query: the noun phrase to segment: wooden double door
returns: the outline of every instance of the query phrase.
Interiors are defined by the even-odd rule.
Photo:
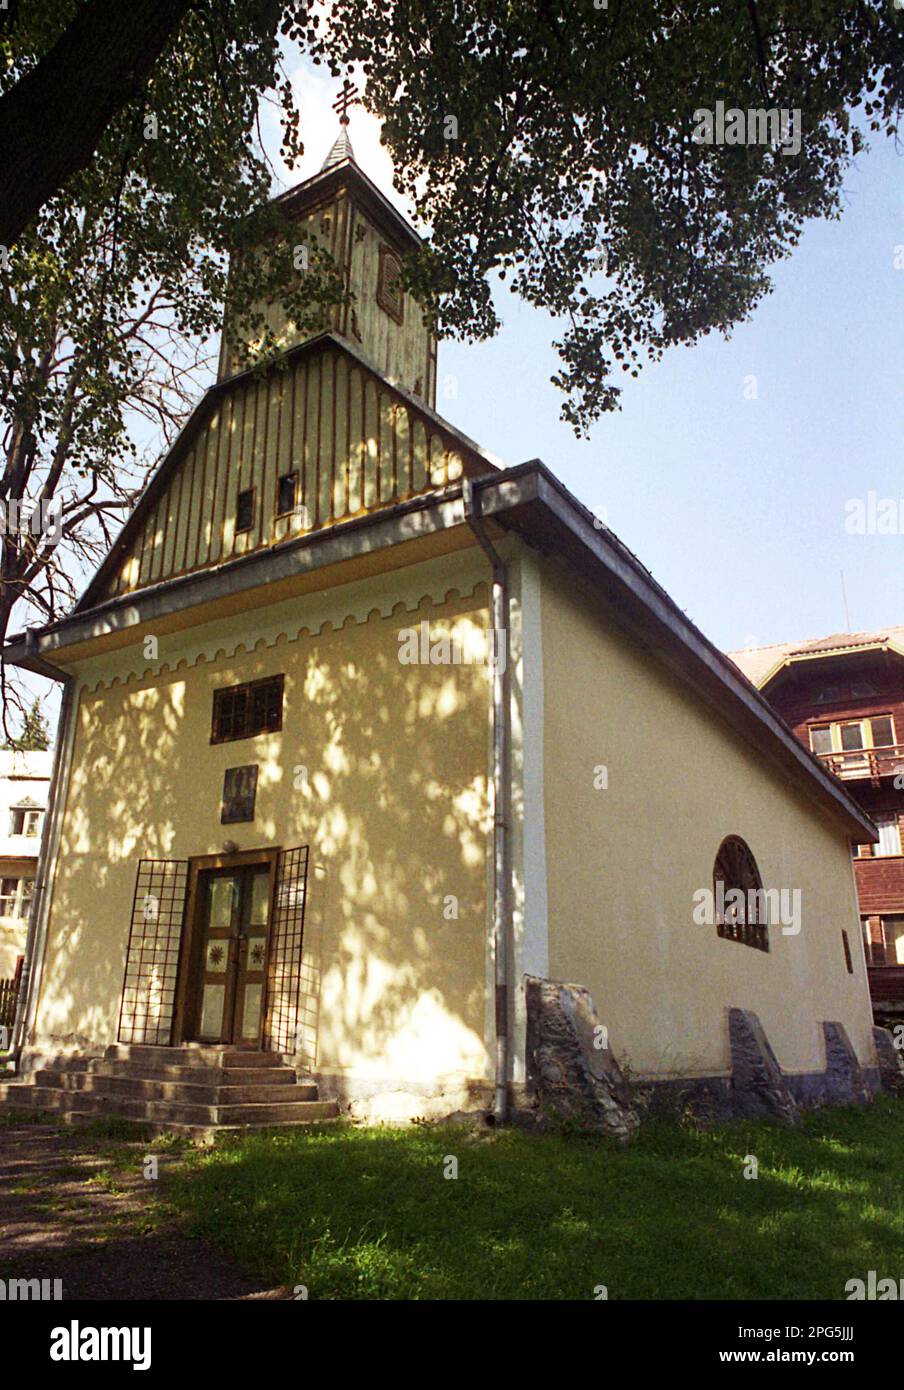
[[[185,965],[187,972],[183,1040],[207,1043],[224,1043],[251,1049],[261,1048],[265,1020],[273,893],[273,864],[270,860],[198,870],[194,886],[190,956]]]

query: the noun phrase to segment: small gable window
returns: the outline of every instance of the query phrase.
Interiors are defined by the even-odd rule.
[[[842,928],[842,940],[844,955],[847,971],[850,975],[854,973],[853,964],[848,934],[846,930]]]
[[[251,530],[253,525],[254,509],[254,489],[250,488],[239,492],[237,498],[235,530],[237,534]]]
[[[404,318],[404,296],[401,283],[402,266],[399,258],[389,247],[382,245],[380,251],[377,296],[377,301],[381,308],[401,325]]]
[[[211,743],[220,743],[278,731],[282,729],[284,676],[277,676],[224,688],[214,691],[213,702]]]
[[[760,875],[753,855],[745,841],[737,836],[728,836],[720,845],[714,865],[713,882],[717,934],[724,939],[731,940],[768,952],[769,946],[765,899]]]
[[[10,815],[10,835],[17,836],[36,837],[39,832],[42,813],[41,809],[27,804],[11,808]]]
[[[298,475],[296,471],[279,477],[277,495],[277,515],[284,516],[294,512],[296,507]]]

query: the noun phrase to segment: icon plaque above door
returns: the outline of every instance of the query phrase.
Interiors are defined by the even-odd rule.
[[[221,816],[221,824],[230,824],[253,821],[255,816],[256,793],[259,769],[257,764],[226,769],[224,776]]]

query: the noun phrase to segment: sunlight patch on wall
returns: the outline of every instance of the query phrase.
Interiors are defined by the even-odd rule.
[[[409,966],[396,967],[370,956],[365,969],[343,974],[337,967],[330,970],[324,978],[322,1028],[332,1033],[330,1018],[343,1020],[330,1044],[330,1052],[340,1067],[354,1067],[358,1076],[434,1081],[438,1074],[485,1075],[487,1058],[483,1039],[457,1015],[448,1009],[438,989],[417,990]]]

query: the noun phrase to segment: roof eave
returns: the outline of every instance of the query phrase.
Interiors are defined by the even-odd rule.
[[[787,654],[775,662],[755,683],[758,689],[763,690],[769,685],[783,672],[793,666],[813,663],[825,660],[852,659],[865,653],[876,652],[891,652],[904,659],[904,648],[892,638],[883,641],[866,643],[850,647],[837,647],[808,652],[797,652]]]
[[[522,508],[522,529],[535,547],[555,558],[563,555],[588,573],[610,606],[613,621],[631,630],[633,635],[709,704],[716,707],[756,747],[789,774],[827,809],[842,816],[850,837],[858,842],[874,842],[878,837],[875,826],[843,786],[800,741],[763,696],[734,665],[685,615],[635,556],[584,507],[542,463],[527,465],[536,475],[536,502],[544,509],[542,522],[530,524],[526,509]],[[516,467],[497,481],[498,496],[518,472]],[[519,513],[515,506],[497,518],[508,526]],[[559,528],[550,529],[549,518],[554,516]],[[492,507],[483,509],[492,516]]]
[[[687,618],[631,552],[597,521],[538,460],[475,481],[483,514],[552,558],[564,559],[589,577],[614,619],[696,693],[825,810],[841,821],[852,841],[871,842],[878,838],[875,827],[844,787],[801,743],[751,682]],[[289,543],[115,599],[9,643],[5,659],[30,670],[62,659],[66,647],[228,594],[232,594],[466,523],[460,483],[431,494],[302,537]]]
[[[278,196],[273,202],[290,216],[303,211],[308,204],[315,205],[323,199],[331,196],[340,185],[347,183],[363,198],[375,220],[414,251],[422,245],[422,239],[412,225],[353,159],[344,159],[311,176]]]

